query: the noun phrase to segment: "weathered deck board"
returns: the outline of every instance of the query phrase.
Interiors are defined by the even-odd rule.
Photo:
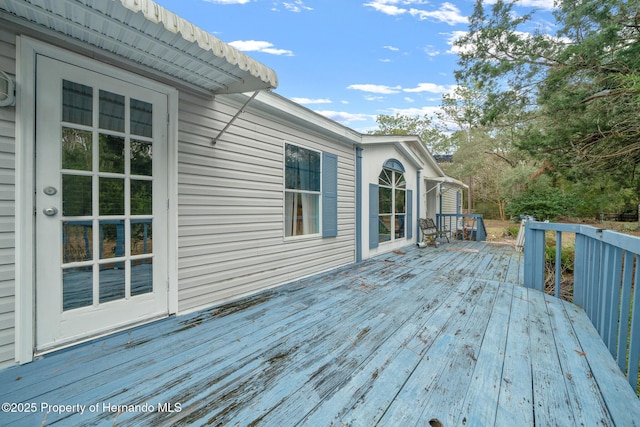
[[[0,371],[1,401],[64,404],[154,405],[154,412],[100,410],[89,413],[0,413],[0,425],[212,425],[319,426],[426,425],[437,417],[445,425],[635,425],[640,419],[640,403],[583,312],[576,307],[517,285],[522,269],[521,255],[507,247],[471,242],[458,242],[435,248],[407,248],[359,264],[309,278],[226,305],[185,316],[170,318],[49,355],[32,363]],[[180,412],[159,411],[157,404],[180,404]]]

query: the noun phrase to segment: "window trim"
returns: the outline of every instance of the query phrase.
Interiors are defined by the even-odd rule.
[[[303,145],[284,140],[282,145],[283,151],[283,155],[282,172],[283,182],[282,186],[283,190],[283,222],[282,229],[284,241],[295,241],[299,240],[321,238],[323,234],[323,177],[323,152],[319,150]],[[318,191],[286,189],[286,165],[287,153],[286,146],[288,145],[318,153],[320,159],[319,168],[320,180],[319,178],[320,190]],[[288,192],[296,194],[312,194],[318,196],[317,213],[318,228],[316,233],[303,234],[297,235],[287,235],[287,209],[286,198]]]

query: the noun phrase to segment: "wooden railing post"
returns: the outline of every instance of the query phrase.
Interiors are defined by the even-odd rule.
[[[542,291],[544,291],[545,246],[545,230],[534,229],[531,222],[527,222],[525,226],[524,266],[524,286]]]

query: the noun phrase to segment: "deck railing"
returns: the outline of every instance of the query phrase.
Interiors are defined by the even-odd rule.
[[[482,241],[486,241],[486,230],[482,215],[478,214],[436,214],[436,223],[438,230],[447,230],[451,232],[451,237],[454,239],[465,240]]]
[[[638,373],[640,361],[640,292],[634,292],[640,280],[640,238],[589,226],[538,222],[526,222],[524,253],[524,286],[544,291],[546,237],[548,233],[555,233],[554,270],[555,296],[560,297],[563,233],[575,233],[575,244],[573,302],[583,308],[633,388],[638,390]]]

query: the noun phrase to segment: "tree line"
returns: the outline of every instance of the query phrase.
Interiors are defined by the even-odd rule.
[[[458,64],[455,72],[457,87],[452,93],[443,96],[440,113],[437,117],[379,116],[377,133],[419,135],[433,154],[453,153],[452,162],[442,165],[446,173],[469,184],[473,193],[474,211],[495,218],[508,218],[526,214],[542,219],[554,219],[559,216],[598,217],[600,213],[636,211],[640,197],[640,0],[558,0],[553,12],[555,33],[534,29],[537,11],[518,15],[513,2],[499,0],[490,6],[479,0],[469,21],[468,32],[457,40]]]

